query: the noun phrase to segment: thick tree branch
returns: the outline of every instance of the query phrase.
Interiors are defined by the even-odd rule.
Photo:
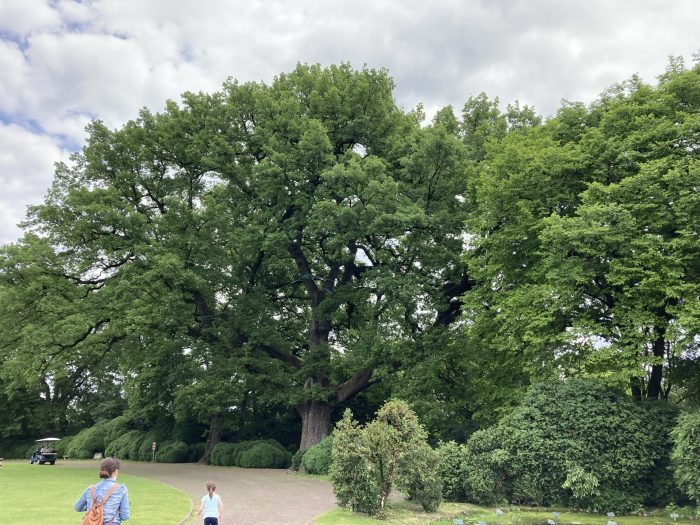
[[[365,389],[369,385],[373,373],[373,369],[368,368],[359,371],[341,385],[331,403],[332,406],[336,406]]]

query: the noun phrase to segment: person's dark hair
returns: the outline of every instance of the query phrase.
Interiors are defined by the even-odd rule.
[[[100,478],[106,479],[110,477],[114,472],[120,468],[120,463],[118,459],[109,457],[111,458],[106,458],[101,462],[99,474]]]

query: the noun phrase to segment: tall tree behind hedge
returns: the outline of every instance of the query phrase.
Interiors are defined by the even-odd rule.
[[[522,390],[531,380],[552,374],[583,375],[593,374],[630,389],[638,399],[666,397],[675,389],[683,396],[697,388],[689,372],[696,364],[696,343],[692,335],[698,332],[699,259],[696,241],[700,211],[697,194],[700,112],[700,67],[686,71],[674,66],[654,88],[634,78],[605,92],[590,108],[567,102],[553,119],[538,127],[514,129],[490,147],[479,165],[467,230],[474,236],[467,257],[479,285],[464,297],[467,320],[463,334],[465,347],[482,348],[473,355],[489,355],[483,369],[485,403],[509,401],[485,397],[507,381],[512,387],[507,392]]]

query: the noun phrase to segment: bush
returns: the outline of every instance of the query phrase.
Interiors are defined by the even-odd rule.
[[[105,449],[113,441],[125,433],[129,430],[128,426],[129,420],[127,416],[121,415],[105,423],[105,433],[104,437]]]
[[[214,448],[211,455],[210,462],[212,465],[221,466],[231,466],[231,454],[237,445],[233,443],[219,442]]]
[[[331,470],[331,478],[339,505],[374,515],[382,515],[394,484],[422,505],[425,510],[436,510],[441,500],[441,485],[438,472],[438,455],[427,445],[427,433],[420,424],[414,412],[402,401],[394,400],[386,403],[377,413],[376,419],[362,428],[351,418],[349,410],[335,428],[332,452],[333,462]]]
[[[501,447],[505,440],[501,428],[496,427],[488,429],[479,430],[472,435],[466,445],[465,452],[464,473],[464,488],[467,501],[480,502],[487,504],[501,504],[507,501],[509,491],[507,470],[510,463],[509,453]]]
[[[344,416],[336,425],[332,450],[332,457],[331,480],[337,500],[339,506],[349,508],[354,512],[362,512],[371,515],[376,515],[380,510],[378,492],[379,494],[379,483],[375,476],[369,474],[370,465],[367,459],[368,454],[363,439],[363,430],[356,421],[352,420],[350,411],[346,410]]]
[[[679,487],[696,505],[700,503],[700,411],[693,413],[683,414],[678,420],[677,425],[672,432],[674,445],[672,456],[674,471],[674,476]]]
[[[149,436],[145,431],[134,430],[129,432],[129,435],[133,437],[130,442],[124,447],[124,457],[134,461],[141,461],[141,448],[149,437]],[[152,460],[152,452],[147,458],[147,460]],[[153,442],[148,441],[146,446],[150,446]]]
[[[108,429],[108,422],[100,422],[91,427],[83,430],[73,437],[67,450],[67,454],[76,459],[91,459],[96,452],[105,453],[105,439]]]
[[[153,461],[153,456],[152,443],[154,442],[158,443],[164,441],[158,433],[152,431],[144,434],[142,432],[139,440],[134,442],[132,447],[130,447],[129,452],[130,457],[132,460],[143,461]]]
[[[60,456],[64,456],[62,455],[68,456],[69,454],[67,453],[75,436],[67,436],[62,438],[60,442],[57,443],[56,448]]]
[[[466,501],[465,478],[466,454],[466,446],[451,442],[440,443],[438,449],[439,458],[438,467],[438,471],[442,480],[442,493],[444,498],[449,501],[461,502]]]
[[[113,457],[121,459],[135,459],[130,456],[129,450],[131,449],[133,443],[143,438],[144,433],[137,430],[132,430],[126,432],[112,441],[105,449],[105,456],[109,457]]]
[[[420,504],[426,512],[433,512],[437,511],[442,501],[442,483],[438,466],[441,457],[426,442],[412,446],[402,460],[402,466],[397,482],[397,486],[408,494],[409,498]]]
[[[332,456],[333,436],[327,436],[319,443],[306,450],[301,461],[306,471],[310,474],[320,474],[325,475],[329,474],[332,463]]]
[[[189,446],[186,461],[192,463],[198,462],[204,455],[206,451],[207,447],[207,443],[197,443]]]
[[[241,458],[243,454],[260,442],[259,440],[249,440],[235,443],[230,453],[230,456],[227,464],[231,466],[241,466]]]
[[[276,440],[251,440],[235,443],[229,443],[221,442],[214,447],[210,460],[211,465],[226,466],[237,466],[247,468],[286,468],[291,464],[292,454],[281,446]]]
[[[184,463],[187,458],[188,448],[187,444],[181,441],[174,441],[172,442],[164,442],[158,450],[156,454],[156,461],[163,463]]]
[[[475,432],[468,441],[464,473],[467,500],[481,504],[500,503],[501,497],[517,504],[578,506],[600,511],[628,512],[636,510],[647,502],[668,497],[668,484],[661,475],[655,480],[653,474],[668,463],[668,450],[663,444],[668,438],[668,422],[674,417],[673,411],[664,404],[652,406],[637,402],[595,380],[571,379],[532,386],[519,407],[500,421],[496,427]]]
[[[278,444],[274,444],[266,441],[259,441],[246,449],[240,456],[238,466],[245,468],[275,468],[279,469],[288,467],[291,463],[292,455]]]
[[[296,471],[298,471],[299,470],[302,463],[302,459],[306,450],[299,450],[293,455],[292,459],[291,468]]]

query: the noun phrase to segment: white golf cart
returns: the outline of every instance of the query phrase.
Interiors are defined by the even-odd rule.
[[[36,440],[37,448],[33,453],[29,461],[31,465],[36,462],[42,465],[47,463],[53,465],[55,464],[57,453],[55,447],[56,442],[60,441],[60,438],[50,437]]]

